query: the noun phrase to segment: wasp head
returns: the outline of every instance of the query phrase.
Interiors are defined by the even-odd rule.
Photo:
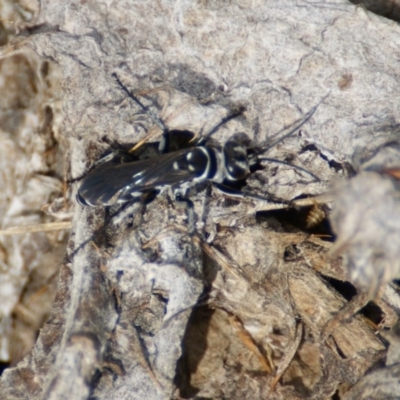
[[[235,181],[241,180],[247,177],[250,173],[250,165],[249,160],[248,151],[250,144],[250,140],[245,133],[237,133],[227,141],[223,148],[224,160],[224,164],[227,178],[230,180]]]

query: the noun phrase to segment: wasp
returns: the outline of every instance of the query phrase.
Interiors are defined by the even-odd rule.
[[[117,203],[124,203],[154,190],[162,190],[168,187],[184,189],[203,181],[209,181],[221,190],[231,195],[257,198],[261,196],[245,194],[231,187],[236,183],[245,180],[254,169],[258,165],[263,161],[270,161],[286,164],[311,175],[314,179],[319,180],[315,175],[298,166],[278,160],[262,157],[268,150],[291,135],[310,119],[316,109],[317,105],[307,113],[303,119],[297,121],[289,132],[273,143],[267,146],[262,146],[258,149],[251,145],[249,139],[245,133],[236,133],[225,144],[221,145],[210,143],[211,136],[224,124],[243,113],[244,107],[232,112],[217,125],[190,147],[172,151],[168,150],[168,135],[172,131],[120,81],[119,77],[114,72],[113,76],[120,87],[134,102],[142,108],[163,131],[163,139],[160,145],[160,155],[154,158],[130,161],[129,158],[118,157],[114,155],[108,156],[96,163],[94,168],[84,177],[77,194],[77,199],[80,204],[87,206],[110,206]]]

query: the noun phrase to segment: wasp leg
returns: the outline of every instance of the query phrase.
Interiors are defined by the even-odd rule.
[[[247,198],[265,202],[268,203],[271,209],[275,209],[290,208],[292,202],[281,199],[277,200],[278,199],[273,199],[269,197],[245,192],[240,191],[242,190],[232,188],[225,185],[214,182],[212,182],[213,186],[219,190],[226,195],[230,197]]]
[[[182,193],[181,191],[177,191],[175,194],[175,200],[176,202],[181,204],[185,207],[188,220],[188,231],[190,236],[193,236],[195,232],[195,220],[194,205],[192,201],[186,196],[186,193]]]

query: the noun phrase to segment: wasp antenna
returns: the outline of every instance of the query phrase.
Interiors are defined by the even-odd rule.
[[[309,175],[317,181],[321,182],[321,179],[317,176],[309,171],[299,166],[297,166],[288,162],[272,158],[262,157],[257,159],[259,160],[257,161],[264,161],[277,163],[285,165],[292,167],[292,168],[303,172]]]
[[[240,106],[240,107],[234,110],[232,110],[230,114],[229,114],[225,117],[215,126],[206,134],[200,139],[199,143],[203,144],[207,142],[207,141],[215,132],[219,130],[220,127],[224,125],[231,120],[243,114],[246,110],[244,106]]]
[[[291,128],[289,132],[285,134],[275,141],[262,148],[261,153],[265,153],[272,148],[287,138],[291,136],[302,126],[309,121],[319,106],[330,94],[328,91],[328,94],[323,97],[304,117],[297,120],[292,124],[283,128],[283,129],[277,132],[274,136],[278,136],[289,128]]]
[[[152,112],[149,107],[145,106],[127,87],[123,84],[116,73],[112,73],[113,78],[114,78],[122,89],[128,96],[130,98],[143,109],[161,130],[165,133],[169,130],[165,123]]]
[[[291,136],[302,126],[310,119],[315,112],[317,108],[317,106],[315,106],[308,112],[304,118],[296,120],[294,123],[289,126],[292,127],[290,131],[282,136],[278,139],[267,146],[262,148],[262,153],[264,153],[283,141],[287,138]],[[279,135],[287,129],[289,127],[284,127],[281,131],[277,132],[274,136],[278,136]]]

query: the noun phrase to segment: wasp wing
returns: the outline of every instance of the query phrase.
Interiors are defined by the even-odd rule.
[[[167,185],[177,185],[184,182],[189,181],[202,174],[207,167],[208,158],[207,153],[199,147],[197,148],[185,149],[165,154],[155,158],[119,164],[115,164],[115,162],[107,162],[100,165],[87,175],[84,179],[78,191],[78,200],[81,204],[94,206],[105,205],[111,205],[117,202],[124,202],[135,196],[135,194],[139,195],[143,192]]]

